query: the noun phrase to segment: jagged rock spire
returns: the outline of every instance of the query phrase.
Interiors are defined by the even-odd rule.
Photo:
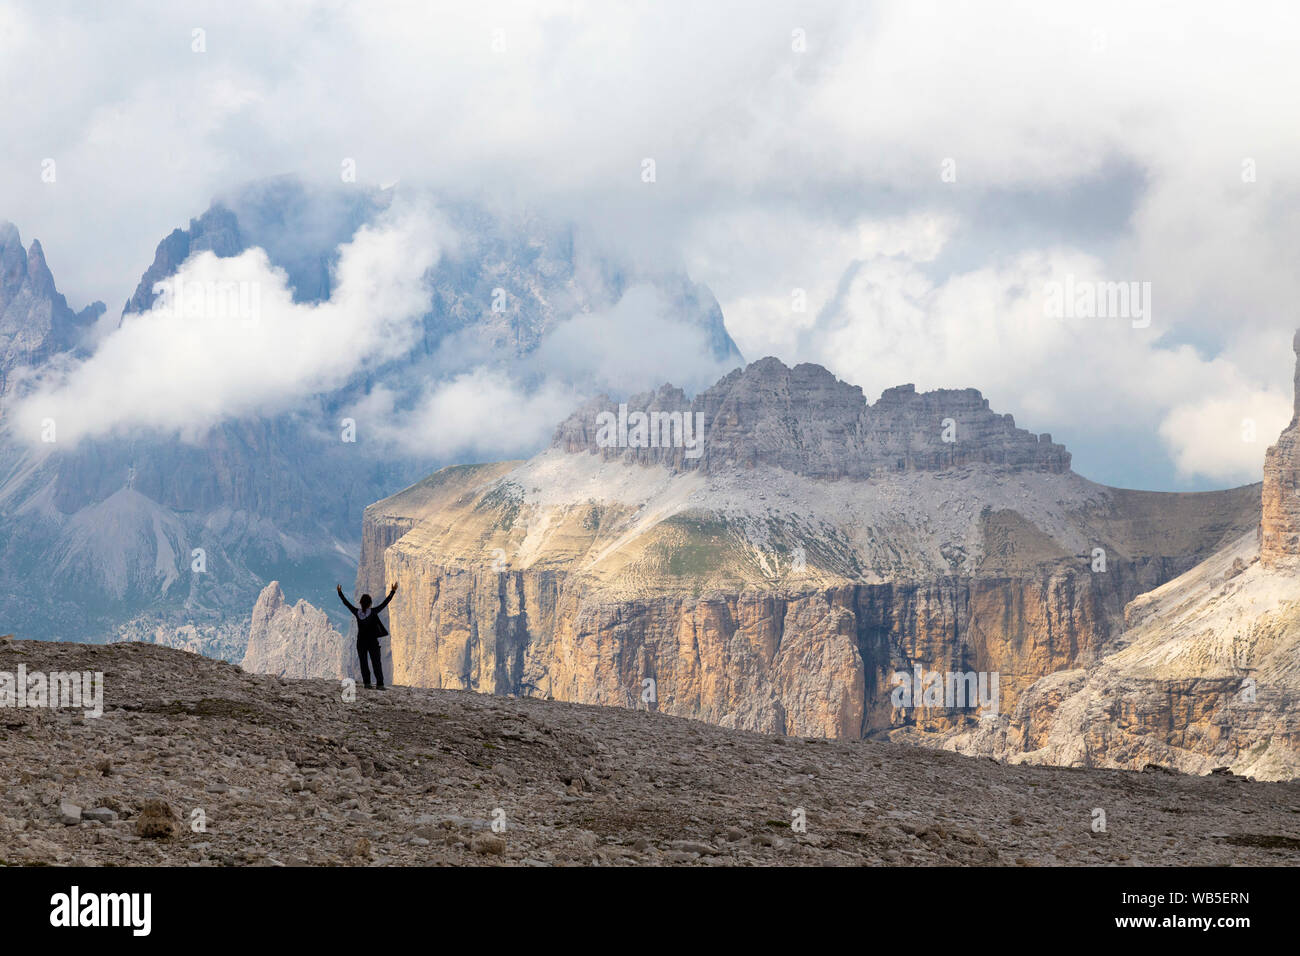
[[[86,329],[103,313],[103,303],[95,303],[76,313],[69,307],[64,296],[58,292],[40,242],[33,239],[28,250],[24,250],[18,228],[11,223],[0,219],[0,396],[8,392],[12,371],[21,366],[38,365],[57,353],[74,347]]]
[[[1293,390],[1293,424],[1300,420],[1300,329],[1298,329],[1293,338],[1293,350],[1296,354],[1297,358],[1293,381],[1294,385]]]
[[[1261,563],[1267,567],[1300,565],[1300,329],[1292,340],[1297,357],[1293,399],[1293,419],[1266,454],[1264,468],[1260,533]]]

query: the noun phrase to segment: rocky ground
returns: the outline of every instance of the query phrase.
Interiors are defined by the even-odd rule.
[[[398,688],[345,701],[338,682],[265,677],[189,653],[147,644],[94,645],[0,642],[0,671],[103,671],[105,715],[87,720],[79,710],[0,709],[0,862],[12,864],[157,865],[685,864],[690,865],[809,865],[1297,864],[1300,860],[1300,782],[1258,783],[1240,777],[1003,765],[988,759],[873,742],[772,737],[644,712],[452,691]],[[791,827],[806,818],[806,833]]]

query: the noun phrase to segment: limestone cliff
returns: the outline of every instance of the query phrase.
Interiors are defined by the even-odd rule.
[[[1115,652],[1089,666],[1058,671],[1042,678],[1022,694],[1015,709],[945,742],[954,749],[1030,762],[1139,769],[1152,762],[1192,773],[1205,773],[1220,767],[1266,780],[1300,777],[1300,560],[1300,337],[1297,332],[1296,415],[1265,457],[1260,527],[1247,532],[1190,571],[1129,603]]]
[[[1300,330],[1293,341],[1297,362],[1293,418],[1274,446],[1268,449],[1265,460],[1260,535],[1260,559],[1265,567],[1295,567],[1300,564]]]
[[[1151,762],[1189,773],[1206,773],[1220,767],[1262,779],[1290,779],[1300,775],[1300,589],[1300,579],[1294,573],[1262,564],[1255,533],[1251,532],[1194,569],[1131,603],[1120,649],[1090,667],[1063,670],[1040,679],[1022,695],[1014,711],[947,742],[952,749],[1026,762],[1073,766],[1141,769]]]
[[[426,479],[396,495],[372,504],[365,509],[361,552],[354,594],[368,593],[377,598],[387,592],[390,580],[386,574],[384,556],[387,550],[418,523],[439,510],[448,500],[480,482],[503,473],[518,462],[505,462],[492,465],[455,466],[439,471],[434,480]],[[356,626],[354,621],[349,627],[342,668],[343,675],[358,680],[362,679],[355,649]],[[395,681],[392,650],[392,636],[381,641],[381,660],[385,676]],[[389,627],[391,633],[391,612],[384,612],[390,616]]]
[[[562,424],[552,448],[528,461],[450,468],[368,509],[359,584],[374,593],[396,580],[401,588],[390,609],[394,682],[654,709],[744,729],[838,737],[974,730],[981,721],[974,708],[920,700],[899,707],[892,694],[898,671],[997,674],[999,715],[1013,713],[1027,689],[1045,675],[1095,664],[1117,647],[1126,603],[1191,568],[1259,523],[1259,486],[1199,494],[1161,494],[1106,488],[1072,473],[1066,450],[990,411],[978,392],[890,390],[874,406],[823,370],[764,360],[733,374],[689,404],[671,387],[645,398],[638,410],[704,415],[703,445],[693,458],[681,443],[640,444],[630,413],[599,401]],[[599,431],[613,420],[616,440]]]

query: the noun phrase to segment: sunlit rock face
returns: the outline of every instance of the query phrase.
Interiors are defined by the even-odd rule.
[[[1031,685],[1007,714],[944,741],[950,748],[1014,761],[1141,770],[1151,763],[1188,773],[1207,773],[1223,766],[1240,775],[1274,780],[1300,777],[1300,673],[1294,664],[1300,656],[1300,579],[1291,568],[1263,564],[1255,533],[1249,532],[1188,572],[1130,602],[1118,649],[1092,665],[1052,673]]]

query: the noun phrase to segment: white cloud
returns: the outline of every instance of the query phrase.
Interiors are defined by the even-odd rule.
[[[1200,474],[1222,481],[1256,481],[1260,479],[1264,450],[1275,441],[1278,434],[1289,423],[1292,413],[1292,404],[1287,398],[1275,392],[1255,391],[1242,387],[1223,397],[1215,397],[1174,407],[1160,424],[1159,434],[1172,451],[1178,470],[1185,475]]]
[[[668,381],[691,394],[708,386],[736,365],[714,359],[706,333],[701,326],[682,320],[673,313],[670,305],[652,285],[637,285],[629,288],[613,307],[602,312],[577,314],[556,326],[538,346],[536,363],[549,374],[580,384],[591,394],[600,391],[622,396],[654,389]]]
[[[102,336],[92,357],[51,371],[11,412],[12,427],[19,439],[40,442],[45,420],[53,420],[57,442],[71,442],[123,428],[142,427],[192,438],[226,418],[262,412],[272,413],[297,406],[305,396],[335,388],[363,366],[402,355],[411,345],[429,301],[424,273],[435,264],[448,232],[434,220],[417,210],[405,209],[374,226],[361,228],[351,242],[341,246],[330,300],[317,304],[294,304],[285,274],[271,266],[263,249],[251,249],[228,259],[204,251],[186,260],[150,312],[126,316],[120,328]]]
[[[501,371],[480,367],[426,389],[411,409],[400,409],[397,396],[387,388],[379,386],[348,412],[356,420],[359,440],[373,439],[382,445],[398,448],[406,454],[436,459],[458,457],[468,460],[490,460],[502,457],[527,456],[548,442],[558,422],[570,413],[581,398],[576,393],[558,382],[546,382],[530,391]]]
[[[691,393],[712,383],[731,367],[713,358],[706,337],[700,327],[678,320],[658,290],[648,285],[634,285],[608,310],[579,314],[559,323],[542,341],[535,353],[512,370],[483,363],[446,379],[429,383],[413,401],[381,385],[348,410],[357,423],[359,440],[372,440],[410,455],[434,459],[471,458],[479,460],[530,455],[549,442],[557,424],[587,398],[601,391],[623,396],[656,388],[669,380]]]
[[[1135,328],[1130,318],[1051,318],[1045,311],[1047,283],[1105,274],[1101,262],[1075,252],[1058,251],[1028,254],[936,282],[924,274],[920,264],[902,257],[880,256],[862,261],[836,302],[826,308],[802,338],[801,357],[824,364],[839,376],[862,386],[870,400],[891,385],[913,381],[920,389],[978,387],[996,410],[1013,412],[1022,428],[1060,433],[1061,422],[1074,432],[1099,436],[1135,426],[1159,437],[1162,445],[1151,444],[1147,454],[1168,451],[1181,477],[1206,476],[1216,481],[1258,481],[1264,451],[1290,419],[1290,349],[1273,347],[1274,387],[1261,387],[1246,368],[1226,357],[1206,358],[1191,347],[1163,347],[1159,340],[1160,304],[1153,295],[1155,318],[1151,328]],[[1242,441],[1244,419],[1254,421],[1256,441]]]

